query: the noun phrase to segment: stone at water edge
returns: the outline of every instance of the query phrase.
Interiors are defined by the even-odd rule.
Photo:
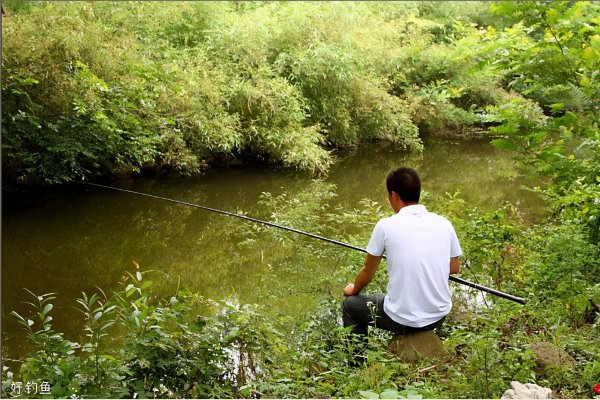
[[[424,331],[422,332],[416,332],[403,335],[396,335],[388,344],[388,350],[405,362],[417,362],[419,354],[428,358],[435,358],[440,359],[446,357],[447,353],[443,347],[442,342],[438,335],[433,331]]]
[[[563,349],[557,346],[547,342],[538,342],[529,344],[529,348],[531,349],[535,356],[536,363],[539,368],[543,369],[550,365],[562,367],[567,369],[573,367],[575,364],[575,360]]]

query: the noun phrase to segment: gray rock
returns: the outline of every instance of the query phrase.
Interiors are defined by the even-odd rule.
[[[388,344],[388,351],[400,358],[402,361],[410,363],[417,361],[419,355],[424,356],[428,358],[441,359],[448,355],[443,346],[441,340],[434,331],[424,331],[395,336]]]
[[[575,360],[563,349],[557,346],[547,342],[537,342],[529,345],[529,347],[535,355],[536,363],[541,370],[549,366],[557,366],[569,369],[575,365]]]

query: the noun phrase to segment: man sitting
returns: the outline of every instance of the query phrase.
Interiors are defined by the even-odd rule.
[[[394,211],[395,215],[382,219],[376,224],[367,247],[367,255],[364,265],[357,275],[354,284],[350,283],[344,288],[343,321],[345,327],[350,326],[353,333],[367,335],[369,324],[398,334],[404,334],[417,331],[431,330],[440,326],[451,309],[452,303],[448,280],[450,274],[457,274],[460,268],[459,257],[462,253],[453,225],[445,218],[429,211],[422,205],[418,204],[420,199],[421,185],[419,176],[415,170],[410,168],[398,168],[389,172],[386,182],[390,205]],[[385,251],[389,278],[386,294],[360,295],[361,290],[372,280]]]

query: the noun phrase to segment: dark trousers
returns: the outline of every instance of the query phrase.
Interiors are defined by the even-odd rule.
[[[384,311],[383,307],[384,303],[384,295],[380,294],[373,295],[362,295],[350,296],[345,299],[343,303],[343,321],[344,327],[352,326],[351,332],[364,335],[368,335],[368,326],[374,326],[378,328],[390,331],[396,334],[405,334],[413,332],[432,330],[441,326],[445,318],[444,316],[439,320],[427,326],[418,328],[411,327],[400,324],[391,319]]]

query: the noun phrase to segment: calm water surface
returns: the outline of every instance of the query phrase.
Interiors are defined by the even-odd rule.
[[[4,198],[2,233],[2,317],[3,347],[12,358],[20,358],[27,349],[21,329],[9,314],[14,309],[26,315],[28,309],[21,302],[30,300],[23,287],[37,293],[59,292],[53,313],[55,328],[73,340],[80,340],[75,336],[82,319],[74,308],[75,300],[83,291],[93,292],[97,286],[107,290],[115,288],[127,271],[135,271],[134,260],[145,270],[153,270],[155,278],[162,282],[165,294],[174,293],[178,288],[194,290],[214,299],[234,299],[277,307],[293,312],[309,307],[319,298],[313,294],[303,296],[296,276],[262,267],[268,255],[255,265],[220,263],[232,254],[231,249],[240,238],[227,237],[221,228],[228,217],[125,193],[73,185],[42,195],[31,195],[26,198]],[[509,200],[532,219],[540,217],[539,198],[520,187],[530,183],[520,177],[508,154],[492,149],[487,140],[453,141],[436,139],[427,141],[423,156],[415,157],[381,143],[339,153],[338,160],[325,180],[337,186],[335,203],[357,208],[361,199],[368,198],[388,206],[384,183],[386,172],[395,166],[406,165],[417,168],[421,175],[424,190],[433,194],[453,193],[458,189],[469,207],[497,208]],[[292,196],[306,188],[312,178],[306,174],[255,166],[217,169],[197,178],[140,178],[116,182],[115,186],[177,199],[230,211],[244,210],[260,218],[268,217],[257,212],[257,202],[262,192]],[[289,286],[290,301],[274,302],[261,291],[266,274]],[[228,225],[246,223],[227,221]]]

